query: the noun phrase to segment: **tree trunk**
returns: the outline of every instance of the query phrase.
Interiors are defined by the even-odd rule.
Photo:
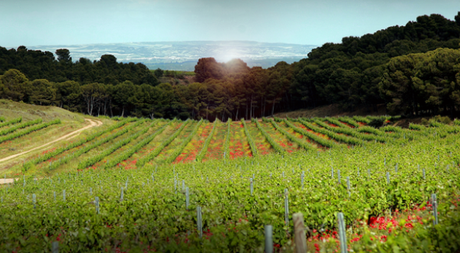
[[[274,114],[275,102],[275,101],[273,101],[272,107],[272,111],[271,115],[273,118]]]
[[[239,120],[238,119],[239,107],[238,105],[238,107],[236,113],[235,121]]]
[[[246,101],[246,120],[248,117],[248,111],[249,107]]]
[[[263,109],[263,110],[261,114],[262,117],[265,117],[266,103],[266,99],[264,96]]]

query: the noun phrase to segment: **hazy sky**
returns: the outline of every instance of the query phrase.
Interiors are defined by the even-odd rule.
[[[327,42],[340,42],[343,36],[359,36],[395,25],[404,25],[409,21],[414,21],[417,16],[438,13],[452,20],[460,9],[460,0],[302,0],[0,0],[0,46],[7,47],[50,45],[66,45],[100,43],[209,40],[247,40],[265,42],[278,42],[317,45],[321,45]]]

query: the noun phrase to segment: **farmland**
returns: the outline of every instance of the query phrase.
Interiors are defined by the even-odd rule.
[[[115,252],[244,252],[264,252],[264,225],[273,225],[273,247],[275,251],[290,252],[294,251],[292,214],[302,212],[307,228],[307,248],[309,252],[336,252],[339,248],[337,229],[337,212],[344,213],[348,248],[357,251],[458,251],[459,222],[458,203],[460,199],[459,138],[460,127],[457,120],[451,126],[433,121],[430,127],[413,124],[407,129],[389,125],[378,128],[368,126],[376,117],[265,119],[248,121],[209,122],[205,121],[123,118],[104,120],[104,124],[78,137],[29,156],[1,171],[4,178],[16,178],[15,183],[0,187],[0,235],[0,250],[11,252],[48,252],[53,242],[58,242],[61,252]],[[38,135],[49,127],[58,127],[63,123],[57,120],[20,122],[6,117],[0,124],[0,138],[7,138],[8,147],[19,145],[31,135]],[[432,194],[436,194],[439,224],[434,226]],[[201,208],[202,226],[197,226],[197,207]],[[286,201],[290,207],[286,215]]]

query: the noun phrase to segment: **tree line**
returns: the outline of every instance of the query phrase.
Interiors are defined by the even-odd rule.
[[[55,105],[74,111],[95,115],[179,118],[232,119],[260,117],[272,115],[276,112],[307,108],[330,104],[338,104],[345,110],[353,110],[359,107],[376,108],[378,104],[386,104],[389,113],[410,115],[431,114],[447,114],[458,115],[460,108],[460,11],[453,21],[439,15],[421,16],[403,26],[396,26],[358,37],[344,37],[341,43],[327,43],[311,51],[306,58],[291,64],[280,62],[271,68],[249,67],[242,60],[236,59],[220,64],[213,58],[200,58],[195,67],[195,82],[188,84],[159,83],[158,79],[166,72],[161,70],[150,71],[141,63],[118,63],[114,55],[103,55],[99,61],[93,61],[83,58],[73,62],[67,49],[56,50],[57,60],[53,53],[30,50],[22,46],[16,50],[0,48],[0,97],[34,104]]]

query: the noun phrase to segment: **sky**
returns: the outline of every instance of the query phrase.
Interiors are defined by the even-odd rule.
[[[415,21],[417,16],[437,13],[453,21],[460,8],[460,0],[0,0],[0,47],[16,48],[22,44],[26,47],[44,45],[72,45],[102,43],[179,41],[204,41],[241,40],[280,43],[289,43],[319,46],[327,42],[340,43],[342,38],[348,36],[360,36],[396,25],[404,25],[409,21]]]

